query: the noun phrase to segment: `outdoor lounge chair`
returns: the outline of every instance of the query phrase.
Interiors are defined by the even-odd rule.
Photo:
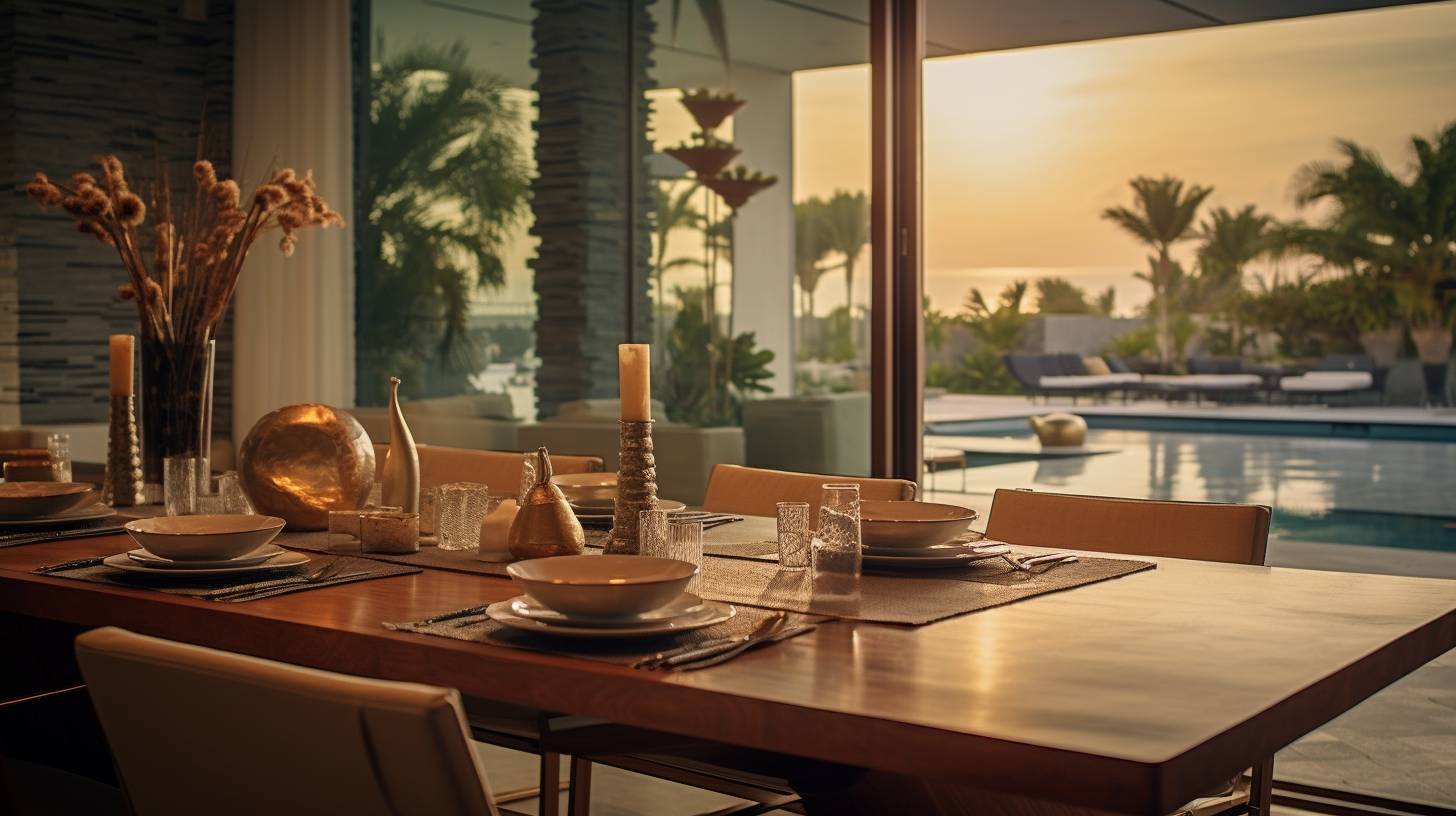
[[[1100,375],[1089,374],[1080,357],[1075,354],[1052,354],[1034,355],[1022,353],[1010,353],[1003,356],[1003,360],[1010,372],[1030,397],[1071,396],[1075,405],[1078,395],[1105,394],[1117,391],[1125,392],[1141,382],[1141,376],[1129,372]]]
[[[1280,388],[1293,402],[1297,395],[1318,399],[1335,395],[1345,395],[1347,399],[1353,394],[1368,391],[1376,387],[1379,368],[1373,357],[1359,354],[1338,354],[1324,356],[1318,369],[1298,376],[1282,377],[1279,382]]]

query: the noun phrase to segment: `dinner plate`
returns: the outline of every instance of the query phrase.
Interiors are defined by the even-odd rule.
[[[612,517],[614,513],[614,506],[580,506],[572,504],[571,508],[579,517]],[[658,509],[671,513],[678,512],[686,509],[686,504],[678,501],[662,499],[657,499]]]
[[[62,527],[82,522],[114,516],[117,512],[114,507],[98,504],[93,504],[49,516],[27,519],[11,519],[0,521],[0,531],[23,528],[52,527]]]
[[[144,565],[132,560],[128,552],[119,553],[106,558],[102,563],[108,566],[134,573],[173,578],[187,578],[233,576],[261,573],[307,564],[310,560],[308,555],[299,552],[285,551],[281,554],[274,556],[261,563],[245,566],[207,569],[185,568],[163,568]]]
[[[943,557],[954,556],[964,553],[977,553],[978,544],[947,543],[921,548],[887,548],[875,547],[866,545],[862,548],[864,555],[912,558]],[[986,555],[997,555],[1003,552],[1010,552],[1009,546],[1003,545],[990,550]]]
[[[863,554],[862,559],[864,565],[901,569],[933,569],[963,566],[989,558],[999,558],[999,553],[976,553],[967,549],[951,555],[925,556],[900,556]]]
[[[670,621],[685,620],[702,613],[705,603],[701,598],[691,593],[684,592],[671,602],[662,607],[643,614],[626,618],[607,618],[588,616],[570,616],[554,610],[527,596],[520,596],[512,601],[510,609],[517,617],[548,624],[598,628],[647,626]]]
[[[729,604],[712,601],[703,601],[701,611],[681,619],[656,622],[644,625],[583,626],[559,624],[550,624],[521,617],[512,610],[512,605],[524,595],[493,604],[485,610],[489,617],[511,628],[553,635],[587,638],[637,638],[695,630],[728,620],[736,614],[736,608]]]
[[[256,565],[287,552],[274,544],[267,544],[247,554],[233,559],[180,561],[164,558],[154,554],[144,548],[129,551],[126,555],[134,561],[145,566],[161,569],[188,569],[213,570]]]

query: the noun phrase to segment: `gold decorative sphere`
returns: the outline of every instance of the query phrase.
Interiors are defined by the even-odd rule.
[[[287,406],[273,411],[258,420],[241,443],[238,458],[239,482],[258,513],[284,518],[289,530],[326,530],[329,511],[358,509],[365,504],[374,482],[375,457],[371,438],[355,418],[344,411],[320,404],[307,403]]]

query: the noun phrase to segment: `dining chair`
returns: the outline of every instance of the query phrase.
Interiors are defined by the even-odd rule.
[[[77,636],[76,654],[118,769],[123,789],[137,816],[164,816],[205,813],[215,816],[312,816],[323,813],[346,813],[356,816],[491,816],[511,813],[496,808],[480,761],[470,746],[458,691],[448,688],[354,677],[144,636],[111,626]]]
[[[916,498],[916,483],[907,480],[883,478],[850,477],[781,471],[726,464],[719,464],[714,467],[702,507],[707,511],[775,517],[777,512],[776,504],[780,502],[803,502],[810,505],[811,526],[817,525],[817,514],[823,485],[827,483],[859,484],[861,499],[908,501]]]
[[[524,452],[475,450],[438,446],[418,445],[417,449],[420,465],[421,487],[433,487],[455,482],[471,482],[489,485],[493,493],[514,494],[518,489]],[[603,471],[603,460],[597,456],[551,454],[553,473],[561,474]],[[385,444],[375,444],[376,466],[376,480],[383,479],[383,469],[389,446]]]
[[[1263,566],[1272,511],[1264,505],[1146,500],[1043,493],[1022,489],[1000,489],[994,492],[985,538],[1025,546],[1187,559]],[[1253,816],[1270,816],[1273,755],[1255,766],[1247,779],[1242,776],[1179,810],[1179,815],[1206,816],[1246,807]]]

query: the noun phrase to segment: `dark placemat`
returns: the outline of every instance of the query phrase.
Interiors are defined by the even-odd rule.
[[[759,622],[773,613],[767,610],[737,606],[737,614],[730,620],[694,631],[639,638],[612,638],[592,639],[549,635],[515,629],[490,619],[482,613],[434,622],[383,623],[386,629],[410,632],[586,659],[617,665],[631,666],[643,658],[665,650],[748,634]],[[808,632],[826,617],[790,614],[783,630],[763,645],[774,644]]]
[[[713,600],[882,623],[923,624],[961,614],[987,609],[1042,595],[1120,577],[1155,568],[1152,562],[1091,557],[1035,572],[996,573],[989,567],[975,578],[967,577],[969,570],[958,570],[952,578],[937,570],[922,570],[893,575],[867,573],[854,585],[839,587],[828,585],[815,586],[808,571],[780,571],[773,562],[717,558],[711,560],[711,568],[704,570],[704,586],[698,594]]]
[[[385,563],[369,559],[341,557],[331,563],[318,558],[297,566],[242,576],[219,576],[215,578],[189,579],[154,577],[113,568],[102,564],[102,558],[88,558],[40,568],[32,573],[122,587],[147,589],[174,595],[231,603],[247,601],[328,586],[422,572],[417,568]],[[327,565],[337,568],[333,576],[310,582],[305,579],[312,572]],[[249,589],[257,590],[238,593],[242,596],[237,598],[233,593]]]
[[[23,532],[19,531],[0,534],[0,549],[37,543],[116,534],[125,532],[115,516],[98,519],[93,519],[67,526],[63,529],[33,529]]]

